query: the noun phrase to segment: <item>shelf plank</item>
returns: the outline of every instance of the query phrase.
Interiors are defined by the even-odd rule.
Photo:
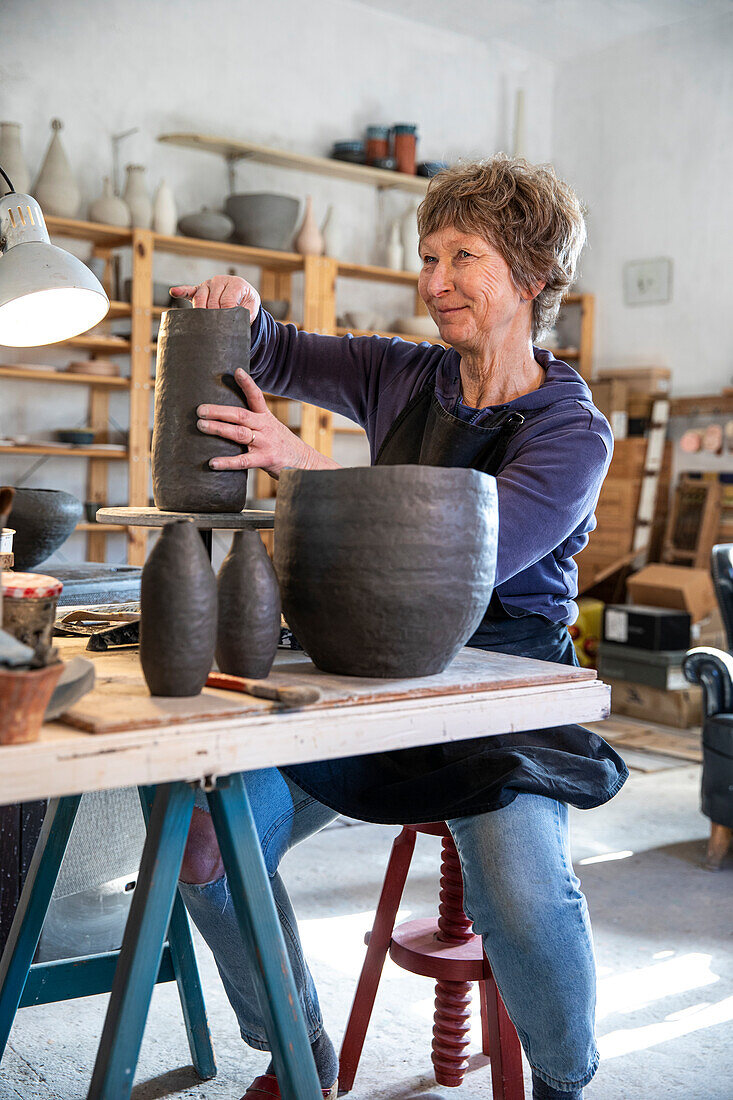
[[[337,336],[351,335],[356,337],[361,336],[372,336],[374,335],[389,339],[397,338],[408,342],[437,344],[447,348],[449,346],[438,337],[431,337],[386,331],[366,330],[360,330],[349,328],[337,327],[335,331]]]
[[[337,277],[352,278],[368,281],[377,281],[408,286],[417,288],[418,273],[406,271],[399,271],[384,267],[373,265],[362,265],[354,263],[338,262],[337,269]]]
[[[116,460],[124,459],[128,457],[126,449],[110,450],[92,446],[51,446],[40,444],[24,444],[22,445],[0,445],[0,454],[29,455],[44,455],[64,457],[77,457]]]
[[[127,354],[131,348],[130,340],[107,334],[92,334],[77,336],[50,346],[54,347],[67,346],[82,348],[91,352],[102,351],[111,354]]]
[[[733,393],[716,394],[673,398],[670,403],[670,416],[721,415],[733,415]]]
[[[210,241],[182,236],[167,236],[153,233],[154,248],[159,251],[196,258],[203,257],[231,263],[248,264],[282,272],[302,271],[304,264],[304,257],[296,253],[252,247],[234,243]]]
[[[22,379],[23,381],[54,382],[69,384],[82,384],[118,388],[129,388],[130,382],[127,378],[60,371],[56,371],[49,368],[45,370],[32,370],[19,366],[0,366],[0,378],[9,378]]]
[[[47,216],[45,220],[50,236],[61,236],[79,240],[90,241],[96,244],[111,248],[131,245],[133,232],[129,229],[75,219]]]
[[[163,143],[200,150],[219,155],[230,161],[252,159],[265,164],[319,174],[388,189],[397,188],[424,195],[430,182],[428,178],[325,158],[275,149],[250,142],[194,133],[169,133],[159,135],[157,140]]]
[[[81,522],[76,525],[75,531],[86,532],[123,532],[127,530],[126,526],[119,524],[107,524],[92,522]]]
[[[132,308],[129,302],[110,300],[110,308],[104,320],[106,320],[131,317]]]

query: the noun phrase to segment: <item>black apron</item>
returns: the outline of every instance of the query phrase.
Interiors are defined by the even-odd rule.
[[[444,820],[493,810],[509,804],[520,791],[542,794],[586,809],[604,803],[618,791],[629,774],[621,759],[602,738],[579,726],[568,725],[514,734],[506,734],[285,767],[281,770],[313,797],[345,815],[377,823],[404,824]],[[480,426],[461,420],[440,405],[431,382],[413,398],[392,425],[377,455],[375,465],[417,464],[471,468],[494,475],[499,471],[510,439],[526,416],[503,407]],[[567,628],[538,615],[509,616],[495,592],[480,625],[466,645],[561,663],[578,664]]]

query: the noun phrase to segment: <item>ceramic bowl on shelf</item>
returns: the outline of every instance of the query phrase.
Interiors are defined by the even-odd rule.
[[[91,359],[89,360],[79,360],[70,362],[64,370],[68,373],[107,377],[119,377],[120,373],[118,365],[111,360],[97,359]]]
[[[345,322],[344,327],[351,328],[361,331],[376,331],[380,326],[381,318],[378,318],[373,312],[362,310],[352,310],[344,313],[343,318]]]
[[[408,317],[402,317],[396,318],[392,325],[392,331],[408,335],[412,335],[430,338],[439,339],[440,335],[437,325],[430,316],[422,315],[415,315]]]
[[[231,217],[219,210],[204,207],[201,211],[181,217],[178,222],[179,233],[189,237],[222,242],[230,239],[235,227]]]
[[[93,429],[61,429],[56,432],[57,437],[60,442],[76,445],[83,445],[87,446],[94,443],[95,433]]]
[[[235,226],[234,237],[237,242],[247,246],[283,251],[291,248],[300,208],[300,200],[288,195],[273,193],[240,193],[229,195],[225,204],[226,212],[233,221]]]

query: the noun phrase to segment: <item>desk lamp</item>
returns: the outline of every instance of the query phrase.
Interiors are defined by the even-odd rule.
[[[109,300],[101,284],[87,265],[70,253],[51,244],[40,206],[32,196],[15,192],[11,180],[0,166],[0,172],[11,191],[0,199],[0,344],[17,347],[38,346],[63,341],[88,330],[100,322],[109,311]]]

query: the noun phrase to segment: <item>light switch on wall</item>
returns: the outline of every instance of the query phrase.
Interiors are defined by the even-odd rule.
[[[672,260],[668,258],[657,258],[647,260],[631,261],[625,264],[623,269],[624,295],[625,304],[632,305],[670,302],[672,295]]]

